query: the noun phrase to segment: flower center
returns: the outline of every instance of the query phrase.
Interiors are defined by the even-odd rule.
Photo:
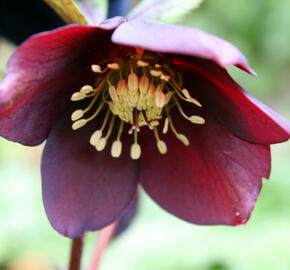
[[[152,130],[160,153],[164,155],[167,151],[167,147],[164,141],[160,139],[158,128],[161,119],[165,118],[162,134],[166,134],[169,128],[184,145],[189,145],[189,140],[175,129],[170,113],[170,109],[175,106],[183,117],[193,123],[198,124],[204,124],[205,120],[201,117],[196,115],[187,116],[181,107],[180,100],[192,103],[197,106],[201,107],[200,103],[190,95],[188,89],[181,89],[181,82],[180,74],[174,70],[174,64],[162,61],[162,57],[157,54],[144,54],[144,50],[136,49],[138,53],[109,61],[102,65],[91,65],[92,72],[97,74],[94,87],[90,85],[85,85],[71,96],[71,101],[78,101],[86,99],[90,100],[86,108],[77,110],[72,113],[71,118],[73,122],[72,129],[76,130],[82,127],[97,117],[103,109],[106,111],[102,124],[92,135],[90,139],[90,144],[94,146],[98,151],[102,151],[105,147],[109,138],[111,135],[117,118],[119,118],[119,127],[116,138],[111,147],[111,155],[114,157],[120,157],[122,150],[122,145],[121,138],[125,122],[130,125],[128,133],[133,135],[133,143],[131,147],[131,159],[139,159],[141,155],[141,147],[138,142],[138,135],[140,128],[146,126]],[[83,116],[91,115],[87,117]]]

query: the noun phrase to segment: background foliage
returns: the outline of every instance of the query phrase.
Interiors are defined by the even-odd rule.
[[[290,244],[290,195],[290,142],[272,147],[273,155],[271,181],[265,181],[262,192],[252,216],[247,225],[242,227],[206,227],[190,225],[166,213],[147,198],[145,194],[141,193],[140,211],[132,227],[113,243],[103,262],[102,269],[149,270],[254,270],[259,269],[268,270],[285,270],[290,268],[289,248]],[[249,0],[207,0],[199,8],[185,18],[182,24],[200,28],[210,32],[230,41],[240,48],[259,75],[258,80],[234,68],[229,69],[234,77],[250,92],[290,120],[289,100],[290,70],[290,22],[289,18],[290,0],[280,0],[278,5],[276,0],[253,1]],[[0,269],[5,269],[9,265],[10,269],[52,269],[52,262],[63,267],[67,264],[68,257],[69,241],[56,233],[49,225],[42,206],[39,165],[42,146],[34,148],[28,148],[0,139]],[[0,39],[0,76],[4,74],[3,67],[14,48],[5,41]],[[96,235],[90,232],[84,261],[88,261]]]

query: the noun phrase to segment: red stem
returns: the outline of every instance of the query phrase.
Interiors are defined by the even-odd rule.
[[[80,237],[73,239],[72,243],[70,259],[69,268],[69,270],[80,270],[81,259],[83,247],[83,236],[80,236]]]
[[[113,237],[118,224],[118,220],[110,225],[101,230],[99,233],[96,245],[94,250],[93,255],[90,266],[88,269],[89,270],[98,270],[99,268],[102,257],[106,249],[110,243]]]

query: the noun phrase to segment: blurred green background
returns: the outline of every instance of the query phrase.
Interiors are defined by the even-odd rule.
[[[272,171],[270,181],[264,181],[264,185],[251,219],[244,227],[227,227],[223,226],[211,227],[190,225],[166,213],[153,203],[145,194],[141,193],[141,200],[138,214],[130,229],[112,243],[102,262],[101,270],[152,270],[274,270],[290,270],[290,146],[289,142],[272,147]],[[289,89],[290,81],[290,0],[276,0],[253,1],[249,0],[206,0],[201,7],[186,17],[182,24],[200,28],[228,40],[240,48],[259,75],[258,80],[234,68],[230,68],[231,75],[248,91],[290,120],[290,93]],[[41,196],[40,169],[39,169],[42,146],[34,148],[27,148],[15,143],[10,143],[1,138],[0,148],[0,269],[52,269],[56,265],[65,269],[68,259],[70,241],[57,234],[49,224],[44,212]],[[5,63],[14,49],[12,45],[2,39],[0,43],[0,77],[4,74]],[[96,233],[89,233],[85,249],[84,265],[88,262],[96,237]]]

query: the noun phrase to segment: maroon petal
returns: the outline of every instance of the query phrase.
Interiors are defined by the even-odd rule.
[[[118,237],[120,235],[125,231],[126,231],[131,224],[135,217],[137,212],[138,206],[138,197],[137,195],[134,201],[133,201],[123,214],[119,220],[117,227],[114,233],[114,238]]]
[[[72,238],[76,237],[87,231],[91,231],[100,229],[110,224],[118,218],[127,208],[136,195],[138,172],[138,164],[130,159],[129,148],[124,140],[124,151],[120,158],[115,159],[110,156],[110,143],[105,151],[98,152],[89,143],[90,136],[96,128],[95,123],[88,125],[74,132],[71,128],[71,123],[67,116],[58,122],[50,134],[46,144],[42,159],[42,179],[43,199],[46,212],[51,224],[59,233]]]
[[[198,224],[219,224],[236,225],[246,223],[252,211],[261,187],[261,177],[269,178],[270,169],[270,151],[269,146],[251,144],[237,138],[230,133],[208,114],[205,114],[206,124],[202,126],[175,122],[177,130],[185,133],[190,142],[190,146],[184,146],[171,134],[166,135],[168,151],[167,155],[159,155],[155,149],[147,147],[142,147],[141,174],[141,183],[149,195],[161,206],[171,213],[187,221]]]
[[[186,59],[183,57],[174,57],[174,61],[184,73],[184,86],[190,90],[193,96],[198,98],[202,104],[206,106],[219,121],[234,134],[242,139],[255,143],[262,144],[269,144],[281,142],[288,140],[290,135],[290,122],[257,100],[240,87],[229,75],[226,70],[221,68],[212,62],[195,59]]]
[[[231,65],[235,65],[253,75],[256,73],[249,68],[247,61],[237,48],[228,42],[198,29],[181,26],[160,24],[133,20],[121,24],[114,32],[112,36],[112,41],[118,44],[143,48],[151,51],[195,56],[200,58],[212,60],[223,67]]]
[[[92,75],[90,68],[91,63],[97,63],[99,59],[105,57],[105,52],[110,49],[110,39],[113,27],[120,23],[120,19],[116,18],[115,22],[104,23],[104,27],[93,27],[72,25],[60,28],[56,30],[34,35],[26,41],[17,49],[8,63],[6,72],[7,74],[0,84],[0,135],[10,140],[19,142],[26,145],[37,145],[47,138],[53,124],[70,100],[71,93],[78,90],[83,84],[91,83]]]

